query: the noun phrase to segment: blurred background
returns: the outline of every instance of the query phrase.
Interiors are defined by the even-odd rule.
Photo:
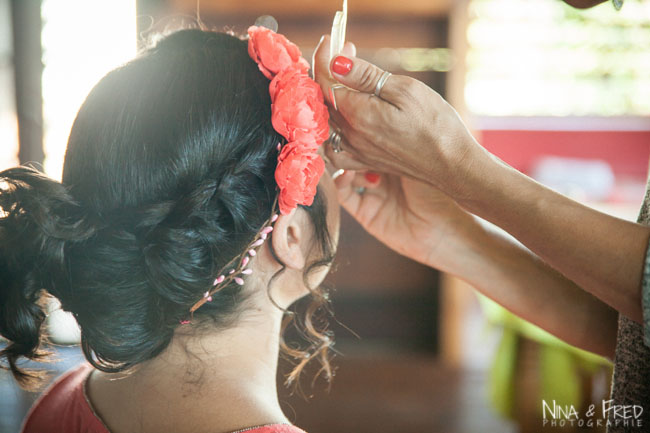
[[[361,56],[392,72],[411,75],[427,83],[453,104],[484,146],[516,168],[571,197],[620,217],[634,221],[644,193],[650,150],[650,1],[627,0],[619,13],[607,2],[589,11],[574,10],[558,0],[349,0],[348,40],[354,41]],[[344,432],[531,432],[554,430],[542,424],[542,400],[583,408],[608,396],[611,371],[610,362],[568,346],[481,297],[461,281],[402,258],[367,236],[351,218],[344,215],[337,270],[329,279],[336,319],[337,374],[329,392],[321,382],[311,389],[311,377],[306,373],[303,385],[307,398],[281,391],[287,415],[309,433]],[[157,33],[197,22],[197,0],[0,0],[0,169],[30,162],[59,179],[67,138],[76,111],[93,84],[109,70],[133,57],[146,40]],[[271,14],[279,21],[280,31],[299,45],[308,59],[322,34],[329,33],[334,12],[342,7],[340,0],[200,0],[200,18],[207,26],[242,33],[262,14]],[[19,390],[5,371],[0,371],[0,433],[19,431],[21,421],[37,395]],[[75,345],[79,334],[68,316],[54,312],[49,324],[60,360],[48,366],[54,377],[84,359]],[[566,425],[557,431],[574,431]]]

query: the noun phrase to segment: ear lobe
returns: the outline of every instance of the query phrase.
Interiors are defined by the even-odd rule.
[[[301,226],[301,213],[294,209],[287,215],[280,215],[274,224],[274,227],[271,238],[272,247],[277,257],[287,268],[298,269],[303,269],[306,263],[306,259],[301,245],[305,240],[303,238],[305,234]]]

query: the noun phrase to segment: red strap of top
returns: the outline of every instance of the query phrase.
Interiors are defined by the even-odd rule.
[[[23,433],[61,433],[65,432],[74,433],[110,433],[94,413],[86,399],[84,391],[85,380],[92,369],[89,364],[85,363],[63,375],[52,384],[41,396],[30,410],[23,427]]]
[[[95,413],[85,394],[85,382],[93,367],[89,364],[85,363],[64,374],[58,379],[44,392],[31,409],[23,426],[22,433],[111,433]],[[293,425],[280,424],[239,430],[243,433],[306,433]]]

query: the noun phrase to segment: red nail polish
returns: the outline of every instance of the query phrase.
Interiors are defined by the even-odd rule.
[[[375,183],[379,182],[380,178],[380,174],[372,172],[366,172],[364,175],[365,179],[369,182],[374,184]]]
[[[353,62],[349,59],[343,56],[338,55],[334,60],[331,67],[332,71],[337,74],[342,75],[347,75],[351,70],[353,66]]]

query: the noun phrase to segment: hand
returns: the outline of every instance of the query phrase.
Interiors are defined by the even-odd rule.
[[[344,75],[336,73],[337,67],[330,69],[329,56],[329,37],[325,36],[314,53],[313,66],[315,79],[321,86],[327,101],[331,107],[331,120],[343,138],[342,148],[352,159],[377,170],[415,178],[432,185],[449,194],[454,194],[464,182],[463,174],[469,172],[472,161],[486,153],[473,138],[452,107],[439,95],[423,83],[407,76],[395,75],[390,76],[380,93],[380,98],[372,95],[376,84],[383,72],[378,67],[344,52],[345,58],[351,62],[351,70]],[[348,88],[336,88],[332,96],[331,84],[343,83]],[[354,162],[351,166],[338,166],[344,168],[358,169],[359,165]],[[333,96],[338,110],[333,109]]]
[[[461,262],[464,249],[471,240],[468,229],[478,227],[474,217],[463,210],[451,199],[440,191],[429,185],[413,179],[392,174],[381,174],[376,181],[366,178],[366,173],[351,171],[346,172],[335,179],[340,203],[370,234],[398,253],[429,266],[435,267],[444,271],[457,272]],[[361,187],[367,188],[362,195],[356,191]]]

